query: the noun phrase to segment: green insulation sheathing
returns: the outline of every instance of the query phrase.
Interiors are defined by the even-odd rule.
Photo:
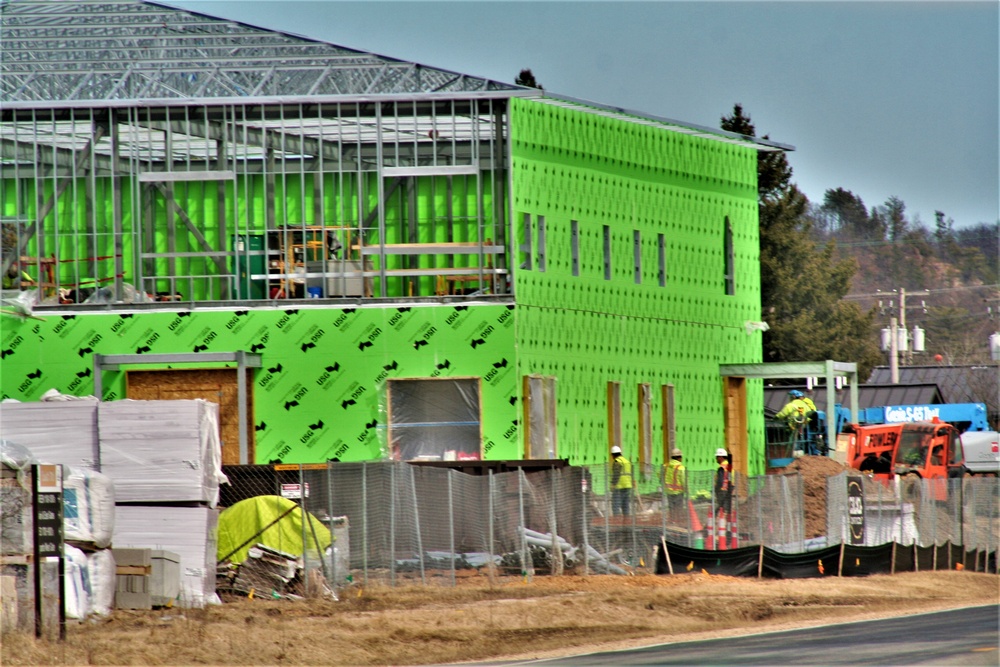
[[[279,460],[286,463],[322,462],[335,457],[343,461],[378,460],[387,457],[385,381],[395,378],[480,377],[483,453],[488,458],[521,459],[518,440],[513,305],[445,306],[413,306],[409,307],[305,308],[54,315],[29,320],[5,316],[0,319],[0,397],[35,402],[49,389],[80,396],[93,394],[93,354],[184,354],[241,350],[261,354],[262,368],[252,369],[252,394],[256,464]],[[127,396],[124,371],[103,373],[104,400],[119,400]],[[164,367],[133,365],[138,371]]]
[[[583,107],[512,98],[509,111],[509,192],[494,198],[492,179],[420,177],[408,192],[384,202],[385,243],[501,241],[497,230],[507,231],[514,302],[498,304],[421,303],[351,307],[322,304],[276,308],[272,302],[247,303],[245,308],[39,315],[35,320],[0,315],[0,394],[32,402],[48,389],[84,396],[93,390],[93,354],[182,353],[243,350],[262,354],[263,368],[253,370],[255,462],[353,461],[386,458],[386,381],[393,378],[460,377],[481,379],[482,451],[486,459],[523,458],[522,377],[531,375],[555,378],[557,455],[576,464],[606,463],[608,447],[608,383],[619,383],[622,445],[635,462],[640,430],[640,386],[649,385],[652,452],[639,476],[647,479],[663,461],[661,387],[673,385],[676,439],[691,469],[712,469],[715,448],[726,445],[723,387],[719,364],[761,362],[761,333],[746,324],[761,320],[755,148],[690,134],[652,121],[632,122]],[[259,234],[271,224],[358,226],[358,211],[379,206],[376,174],[324,176],[320,188],[313,179],[279,178],[270,194],[264,177],[247,174],[224,186],[213,183],[176,183],[171,197],[194,218],[209,245],[228,249],[237,236]],[[85,202],[84,188],[69,188],[40,226],[47,252],[90,262],[60,264],[60,282],[114,276],[116,248],[110,186],[98,182],[95,198]],[[122,186],[122,263],[127,273],[139,253],[200,251],[186,233],[173,239],[153,193]],[[761,381],[746,382],[750,474],[764,471]],[[148,260],[148,276],[183,275],[217,272],[203,257]],[[0,203],[6,216],[47,197],[5,181]],[[125,397],[124,373],[105,373],[105,399]],[[479,261],[478,256],[452,257],[423,256],[424,267]],[[186,298],[215,299],[221,280],[207,280]],[[151,249],[130,246],[140,224],[153,230]],[[413,286],[398,280],[386,287],[386,296],[407,296]],[[378,227],[370,221],[366,245],[378,244]],[[388,255],[386,268],[397,268],[407,259]],[[151,198],[151,208],[130,200],[134,196]],[[433,286],[422,284],[416,293],[433,294]],[[499,212],[496,200],[509,202],[510,210]],[[132,212],[149,211],[141,222]]]
[[[634,123],[587,111],[530,100],[511,100],[512,226],[519,252],[514,275],[519,372],[557,377],[557,412],[560,454],[580,463],[606,463],[608,450],[607,383],[619,382],[623,450],[634,461],[638,461],[640,383],[651,385],[653,430],[652,465],[639,475],[652,475],[663,460],[661,385],[674,385],[677,445],[684,450],[686,465],[704,470],[714,467],[714,450],[724,445],[723,383],[718,364],[761,362],[761,336],[744,325],[761,319],[755,149],[686,134],[652,123]],[[764,462],[761,411],[761,381],[747,381],[750,472],[762,473]],[[733,294],[726,294],[726,219],[732,232]],[[544,221],[544,239],[540,238],[540,219]]]

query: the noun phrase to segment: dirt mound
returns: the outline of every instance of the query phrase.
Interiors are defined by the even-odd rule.
[[[827,529],[826,507],[827,503],[827,478],[841,473],[848,469],[845,465],[827,457],[817,456],[804,456],[794,460],[791,464],[784,468],[783,472],[799,472],[803,481],[803,498],[805,521],[805,537],[810,538],[826,535]]]

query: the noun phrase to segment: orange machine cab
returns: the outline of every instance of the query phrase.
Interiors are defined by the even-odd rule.
[[[959,433],[956,428],[935,418],[931,421],[862,426],[854,424],[846,426],[843,432],[853,434],[848,439],[847,462],[851,467],[871,474],[887,483],[896,475],[913,475],[926,479],[962,478],[964,471],[964,457]],[[934,497],[938,500],[945,500],[947,496],[947,484],[935,485]]]

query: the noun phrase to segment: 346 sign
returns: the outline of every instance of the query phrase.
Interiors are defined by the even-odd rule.
[[[851,545],[864,545],[865,541],[865,520],[863,484],[861,478],[849,478],[847,483],[848,517]]]

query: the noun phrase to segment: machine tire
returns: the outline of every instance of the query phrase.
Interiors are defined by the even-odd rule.
[[[900,491],[903,502],[912,503],[915,507],[920,505],[922,493],[922,479],[916,475],[906,475],[900,482]]]
[[[923,532],[923,527],[921,522],[922,516],[922,491],[923,493],[922,478],[918,475],[907,475],[900,480],[900,494],[902,503],[906,503],[911,504],[913,515],[913,520],[919,535]]]
[[[974,502],[974,497],[972,489],[973,485],[970,474],[962,478],[961,497],[963,516],[968,517],[973,517],[976,508]]]

